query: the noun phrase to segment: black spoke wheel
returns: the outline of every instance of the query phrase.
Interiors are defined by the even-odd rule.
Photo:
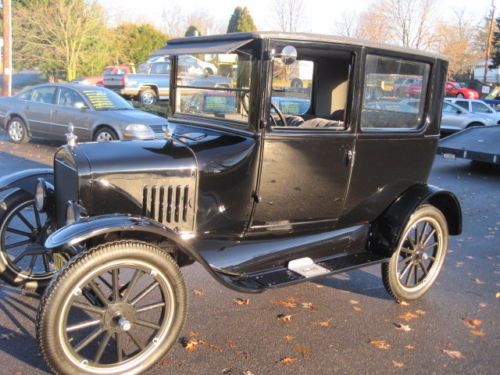
[[[46,250],[43,245],[48,233],[52,230],[50,221],[47,215],[36,210],[33,197],[24,191],[18,191],[4,200],[5,208],[0,214],[0,278],[12,286],[21,287],[38,290],[46,286],[56,271],[56,267],[54,263],[54,254]]]
[[[176,341],[184,322],[186,314],[186,295],[184,283],[179,269],[171,257],[159,248],[142,242],[123,241],[102,245],[83,252],[65,266],[50,285],[45,293],[40,305],[37,320],[37,337],[42,353],[50,367],[57,373],[70,374],[131,374],[142,373],[161,359]]]
[[[397,301],[404,301],[418,299],[429,290],[436,280],[443,266],[447,251],[448,235],[447,223],[442,213],[435,206],[425,205],[417,209],[411,217],[405,228],[399,241],[398,245],[389,262],[382,264],[382,276],[385,288]]]

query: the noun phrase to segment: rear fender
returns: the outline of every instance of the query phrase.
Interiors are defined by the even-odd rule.
[[[405,226],[413,212],[422,204],[431,204],[440,210],[446,218],[450,235],[459,235],[462,231],[462,216],[460,203],[457,198],[453,193],[431,185],[420,184],[414,186],[407,190],[393,202],[389,208],[372,224],[370,239],[370,247],[373,251],[380,252],[389,257],[396,248]]]
[[[43,178],[49,183],[53,184],[53,170],[48,168],[31,169],[14,173],[0,178],[0,193],[7,190],[12,189],[20,189],[25,191],[33,195],[35,194],[35,190],[36,184],[38,178]]]
[[[249,288],[248,289],[234,284],[210,266],[206,261],[192,245],[178,233],[151,219],[143,217],[118,214],[105,215],[82,219],[73,224],[63,227],[59,229],[48,237],[45,243],[45,248],[50,249],[72,246],[97,237],[111,233],[122,232],[134,232],[138,234],[152,234],[169,241],[174,244],[180,251],[198,262],[206,269],[209,274],[222,284],[227,287],[240,292],[253,293],[257,292],[257,290]]]

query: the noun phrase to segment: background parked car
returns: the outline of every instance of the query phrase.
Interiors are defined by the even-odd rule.
[[[445,95],[460,98],[474,99],[478,99],[479,98],[479,94],[476,90],[464,87],[461,87],[458,83],[453,81],[449,81],[446,85],[445,90]]]
[[[463,108],[451,103],[445,101],[443,105],[441,125],[441,131],[447,133],[451,133],[463,130],[464,129],[476,126],[486,126],[495,125],[496,121],[489,116],[478,113],[474,114],[467,111]]]
[[[473,99],[466,99],[446,98],[445,101],[452,103],[459,106],[463,108],[469,112],[476,114],[481,114],[489,116],[494,119],[497,124],[500,124],[500,112],[497,112],[493,107],[486,103],[481,100]]]
[[[88,85],[94,85],[103,86],[103,79],[104,74],[118,74],[135,73],[135,66],[128,64],[117,65],[109,66],[105,67],[103,71],[100,75],[84,77],[78,78],[70,82],[73,83]]]
[[[43,84],[25,90],[13,97],[0,97],[0,124],[8,133],[11,140],[16,143],[27,143],[33,135],[56,139],[64,139],[70,123],[74,125],[74,131],[81,141],[107,141],[121,139],[148,139],[163,136],[163,127],[168,124],[166,119],[149,113],[134,109],[127,101],[112,91],[96,86],[87,86],[72,84]]]

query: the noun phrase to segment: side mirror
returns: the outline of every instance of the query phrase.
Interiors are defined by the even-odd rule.
[[[464,112],[462,110],[458,109],[456,111],[457,114],[461,114]]]
[[[87,107],[85,103],[81,102],[78,102],[74,103],[74,108],[78,109],[82,111],[86,109],[87,109]]]
[[[295,47],[290,45],[286,45],[283,49],[280,55],[281,61],[286,65],[290,65],[292,64],[296,61],[297,57],[297,51]]]

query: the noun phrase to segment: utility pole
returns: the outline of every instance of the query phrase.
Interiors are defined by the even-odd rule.
[[[488,32],[486,49],[485,58],[484,75],[483,80],[485,84],[487,80],[487,75],[489,66],[489,62],[491,51],[491,45],[493,33],[495,18],[495,4],[494,0],[492,0],[491,6],[490,17],[490,22]]]
[[[3,6],[3,81],[2,96],[11,96],[12,76],[12,48],[11,11],[11,0],[3,0],[2,4]]]

